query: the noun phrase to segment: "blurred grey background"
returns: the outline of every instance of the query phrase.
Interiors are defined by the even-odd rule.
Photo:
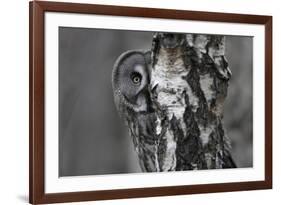
[[[113,65],[116,59],[121,53],[130,49],[151,49],[152,32],[147,32],[78,28],[59,27],[59,34],[59,176],[93,175],[98,174],[111,174],[141,172],[133,145],[125,127],[119,117],[114,104],[111,83],[111,74]],[[226,131],[232,142],[232,156],[239,167],[252,167],[252,144],[253,140],[252,131],[252,53],[253,44],[252,37],[227,36],[226,41],[227,45],[226,55],[233,74],[230,83],[228,96],[225,104],[224,121]]]

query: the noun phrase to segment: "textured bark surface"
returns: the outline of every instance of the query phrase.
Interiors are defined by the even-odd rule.
[[[113,80],[115,95],[115,102],[120,113],[123,117],[127,125],[139,158],[140,165],[143,171],[152,172],[184,170],[192,170],[230,168],[236,167],[230,154],[229,142],[223,127],[223,108],[231,75],[225,56],[225,36],[209,35],[155,33],[153,40],[151,52],[142,52],[137,55],[133,52],[123,54],[117,61],[113,75]],[[134,93],[133,97],[126,97],[127,91],[135,87],[124,83],[127,78],[120,78],[120,68],[126,69],[127,76],[131,76],[135,65],[139,66],[141,61],[142,68],[146,68],[150,71],[142,70],[142,76],[147,84],[141,84]]]
[[[154,109],[157,113],[151,123],[154,123],[156,138],[155,147],[153,150],[157,163],[154,171],[162,171],[185,170],[207,169],[230,168],[235,167],[229,151],[229,143],[223,127],[223,107],[227,92],[228,84],[231,74],[225,56],[225,36],[200,35],[190,34],[187,35],[175,34],[169,36],[159,33],[154,36],[152,55],[152,64],[150,84],[151,87],[150,92]],[[171,40],[172,45],[164,45],[170,43]]]

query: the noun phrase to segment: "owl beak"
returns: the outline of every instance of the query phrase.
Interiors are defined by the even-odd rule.
[[[146,84],[140,89],[139,90],[136,95],[137,96],[141,94],[142,93],[146,92],[148,89],[148,84]]]

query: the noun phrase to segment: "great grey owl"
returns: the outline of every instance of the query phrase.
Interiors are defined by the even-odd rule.
[[[155,155],[156,148],[154,145],[156,135],[154,125],[156,118],[153,107],[151,105],[151,101],[149,93],[150,74],[151,64],[151,53],[148,51],[131,50],[124,53],[116,60],[112,74],[112,79],[114,98],[117,109],[124,120],[129,129],[130,134],[133,140],[134,146],[139,158],[140,165],[143,171],[151,172],[157,170],[155,163],[156,162]]]
[[[142,51],[134,50],[125,52],[116,60],[112,75],[113,90],[116,107],[129,129],[139,160],[140,165],[143,171],[150,172],[203,169],[228,168],[236,167],[230,154],[228,141],[222,123],[223,112],[222,111],[223,103],[227,93],[228,81],[231,74],[224,56],[224,38],[220,36],[174,34],[170,33],[156,33],[153,38],[151,51]]]

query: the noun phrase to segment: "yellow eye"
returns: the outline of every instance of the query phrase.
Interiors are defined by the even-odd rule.
[[[133,83],[138,85],[139,84],[141,83],[142,78],[140,74],[138,73],[133,73],[131,78]]]

